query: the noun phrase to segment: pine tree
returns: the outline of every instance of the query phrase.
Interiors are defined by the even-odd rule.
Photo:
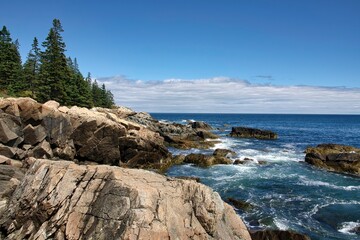
[[[37,38],[35,37],[33,41],[32,48],[29,53],[27,57],[27,59],[23,67],[25,83],[26,88],[31,92],[30,96],[35,97],[37,97],[34,95],[35,89],[35,85],[37,84],[39,76],[40,62],[40,49],[39,47]]]
[[[17,89],[21,88],[23,83],[22,76],[22,71],[21,58],[19,52],[19,43],[17,39],[14,43],[6,26],[4,26],[0,32],[0,88],[9,92],[12,93]]]
[[[39,84],[37,88],[37,97],[39,101],[43,102],[51,99],[57,101],[62,104],[68,104],[69,100],[66,91],[66,87],[70,77],[67,61],[65,54],[65,49],[66,45],[63,41],[61,34],[63,31],[60,21],[57,19],[53,19],[53,26],[50,30],[48,35],[46,39],[42,44],[45,49],[41,54],[41,64],[39,78]]]

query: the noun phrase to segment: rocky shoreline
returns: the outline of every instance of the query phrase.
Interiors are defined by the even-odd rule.
[[[183,158],[174,156],[167,150],[167,146],[207,148],[215,144],[207,139],[217,137],[209,131],[209,126],[201,122],[182,125],[159,122],[146,113],[136,113],[125,107],[113,109],[95,108],[91,109],[60,106],[57,102],[51,101],[41,104],[29,98],[9,98],[0,100],[0,214],[0,239],[169,239],[251,239],[250,234],[241,219],[231,206],[222,201],[219,195],[208,187],[192,180],[169,178],[146,170],[129,168],[140,168],[162,171]]]
[[[360,176],[360,149],[350,146],[335,144],[320,144],[315,147],[308,147],[306,150],[305,162],[320,168],[340,173],[350,174],[356,176]]]
[[[94,238],[119,239],[165,239],[274,239],[285,239],[290,237],[296,239],[309,239],[308,237],[297,233],[267,230],[263,232],[249,232],[241,219],[229,205],[222,201],[218,194],[200,183],[200,179],[193,179],[185,176],[181,179],[170,178],[156,173],[163,173],[174,164],[190,163],[202,167],[207,167],[217,164],[246,164],[250,163],[267,164],[263,161],[257,162],[248,158],[241,159],[229,149],[216,149],[211,155],[195,154],[173,156],[168,150],[169,146],[184,149],[196,148],[207,149],[215,146],[218,136],[212,133],[212,127],[203,122],[190,122],[185,125],[159,121],[144,112],[137,113],[126,107],[120,107],[112,109],[98,108],[91,109],[60,106],[57,102],[51,101],[41,104],[30,98],[7,98],[0,101],[0,239],[26,238],[82,239]],[[329,170],[349,173],[359,175],[359,150],[346,146],[324,144],[306,150],[306,162]],[[276,139],[278,134],[265,130],[235,127],[233,137],[248,137],[260,139]],[[241,200],[231,199],[229,203],[237,208],[244,205]]]

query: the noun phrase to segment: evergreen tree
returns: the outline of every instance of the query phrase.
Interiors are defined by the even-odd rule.
[[[51,99],[57,101],[62,104],[68,104],[69,101],[66,90],[66,87],[69,82],[70,74],[65,53],[65,49],[66,45],[63,41],[61,34],[63,31],[60,21],[57,19],[53,19],[53,26],[50,30],[48,35],[46,39],[42,44],[45,49],[41,54],[41,64],[39,78],[39,84],[37,88],[37,97],[39,101],[43,102]]]
[[[6,27],[7,26],[3,26],[2,30],[0,32],[0,88],[6,90],[7,90],[11,93],[18,89],[22,88],[23,81],[22,78],[22,71],[21,58],[19,52],[19,46],[18,39],[13,43],[11,38],[10,33]]]
[[[101,106],[102,104],[102,93],[101,89],[98,84],[96,79],[95,79],[92,84],[92,91],[93,105],[96,106]]]
[[[113,96],[111,92],[107,90],[106,89],[105,84],[102,84],[101,91],[101,106],[107,108],[111,108],[114,104]]]
[[[40,63],[40,49],[39,47],[37,38],[35,37],[33,41],[32,48],[29,53],[26,61],[23,68],[24,73],[25,85],[27,89],[31,92],[31,96],[34,97],[35,85],[37,84],[39,75]]]
[[[107,107],[112,107],[114,102],[112,93],[106,89],[105,84],[99,86],[96,80],[92,81],[90,73],[84,78],[79,69],[77,59],[67,58],[65,54],[65,44],[61,35],[63,29],[59,20],[54,18],[52,27],[50,30],[46,39],[42,44],[44,51],[40,51],[38,39],[34,37],[32,47],[23,66],[21,64],[21,58],[19,52],[19,44],[17,39],[14,43],[11,38],[10,33],[4,25],[0,33],[0,88],[6,95],[29,96],[36,98],[39,102],[44,102],[51,99],[57,101],[61,104],[66,105],[77,105],[83,107],[90,107],[94,106]]]
[[[70,104],[77,105],[83,107],[91,107],[92,105],[91,87],[88,84],[87,80],[85,80],[79,69],[76,57],[73,61],[71,58],[68,58],[68,64],[71,78],[69,82],[71,83],[67,88],[68,91],[72,91],[68,93],[68,95],[70,100]]]

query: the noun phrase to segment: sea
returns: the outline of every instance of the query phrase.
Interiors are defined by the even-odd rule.
[[[190,176],[199,177],[202,183],[209,186],[220,194],[223,199],[233,198],[245,201],[251,204],[252,208],[246,211],[237,208],[237,213],[241,216],[250,230],[258,230],[266,228],[285,230],[291,230],[308,235],[311,239],[342,240],[350,240],[360,239],[360,235],[356,235],[351,230],[360,225],[360,177],[340,174],[319,169],[308,164],[304,161],[305,151],[308,146],[315,146],[322,143],[334,143],[354,146],[360,148],[360,115],[296,115],[274,114],[187,114],[151,113],[153,117],[159,120],[186,124],[190,121],[205,121],[214,128],[214,132],[220,136],[219,141],[213,149],[206,150],[192,149],[188,150],[170,149],[173,154],[203,153],[210,154],[217,148],[225,148],[235,151],[240,159],[251,158],[254,162],[244,165],[217,165],[207,168],[202,168],[189,164],[174,166],[168,170],[167,175],[172,176]],[[241,126],[271,130],[278,134],[278,140],[262,140],[233,138],[228,136],[232,127]],[[267,161],[266,165],[258,165],[256,161]]]

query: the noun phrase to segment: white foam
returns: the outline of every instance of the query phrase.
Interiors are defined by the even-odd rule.
[[[276,218],[274,218],[274,223],[279,230],[287,230],[289,228],[288,225],[285,224],[286,221]]]
[[[308,216],[311,217],[316,214],[319,210],[320,209],[328,206],[337,204],[340,205],[352,205],[354,204],[359,205],[360,203],[360,201],[356,201],[354,200],[350,201],[346,201],[330,200],[331,201],[325,204],[319,205],[321,204],[316,204],[311,211],[308,212]],[[323,201],[326,201],[326,199],[323,199]]]
[[[348,191],[359,190],[360,188],[360,186],[339,186],[332,184],[331,184],[327,182],[312,180],[305,179],[304,177],[300,177],[300,185],[311,186],[323,186],[335,189],[345,190]]]
[[[343,222],[338,229],[338,231],[346,234],[352,235],[356,235],[356,233],[351,231],[354,231],[355,228],[360,227],[360,222]]]
[[[181,121],[181,122],[186,123],[190,123],[197,122],[193,119],[184,120],[186,119],[184,119],[182,120]]]

